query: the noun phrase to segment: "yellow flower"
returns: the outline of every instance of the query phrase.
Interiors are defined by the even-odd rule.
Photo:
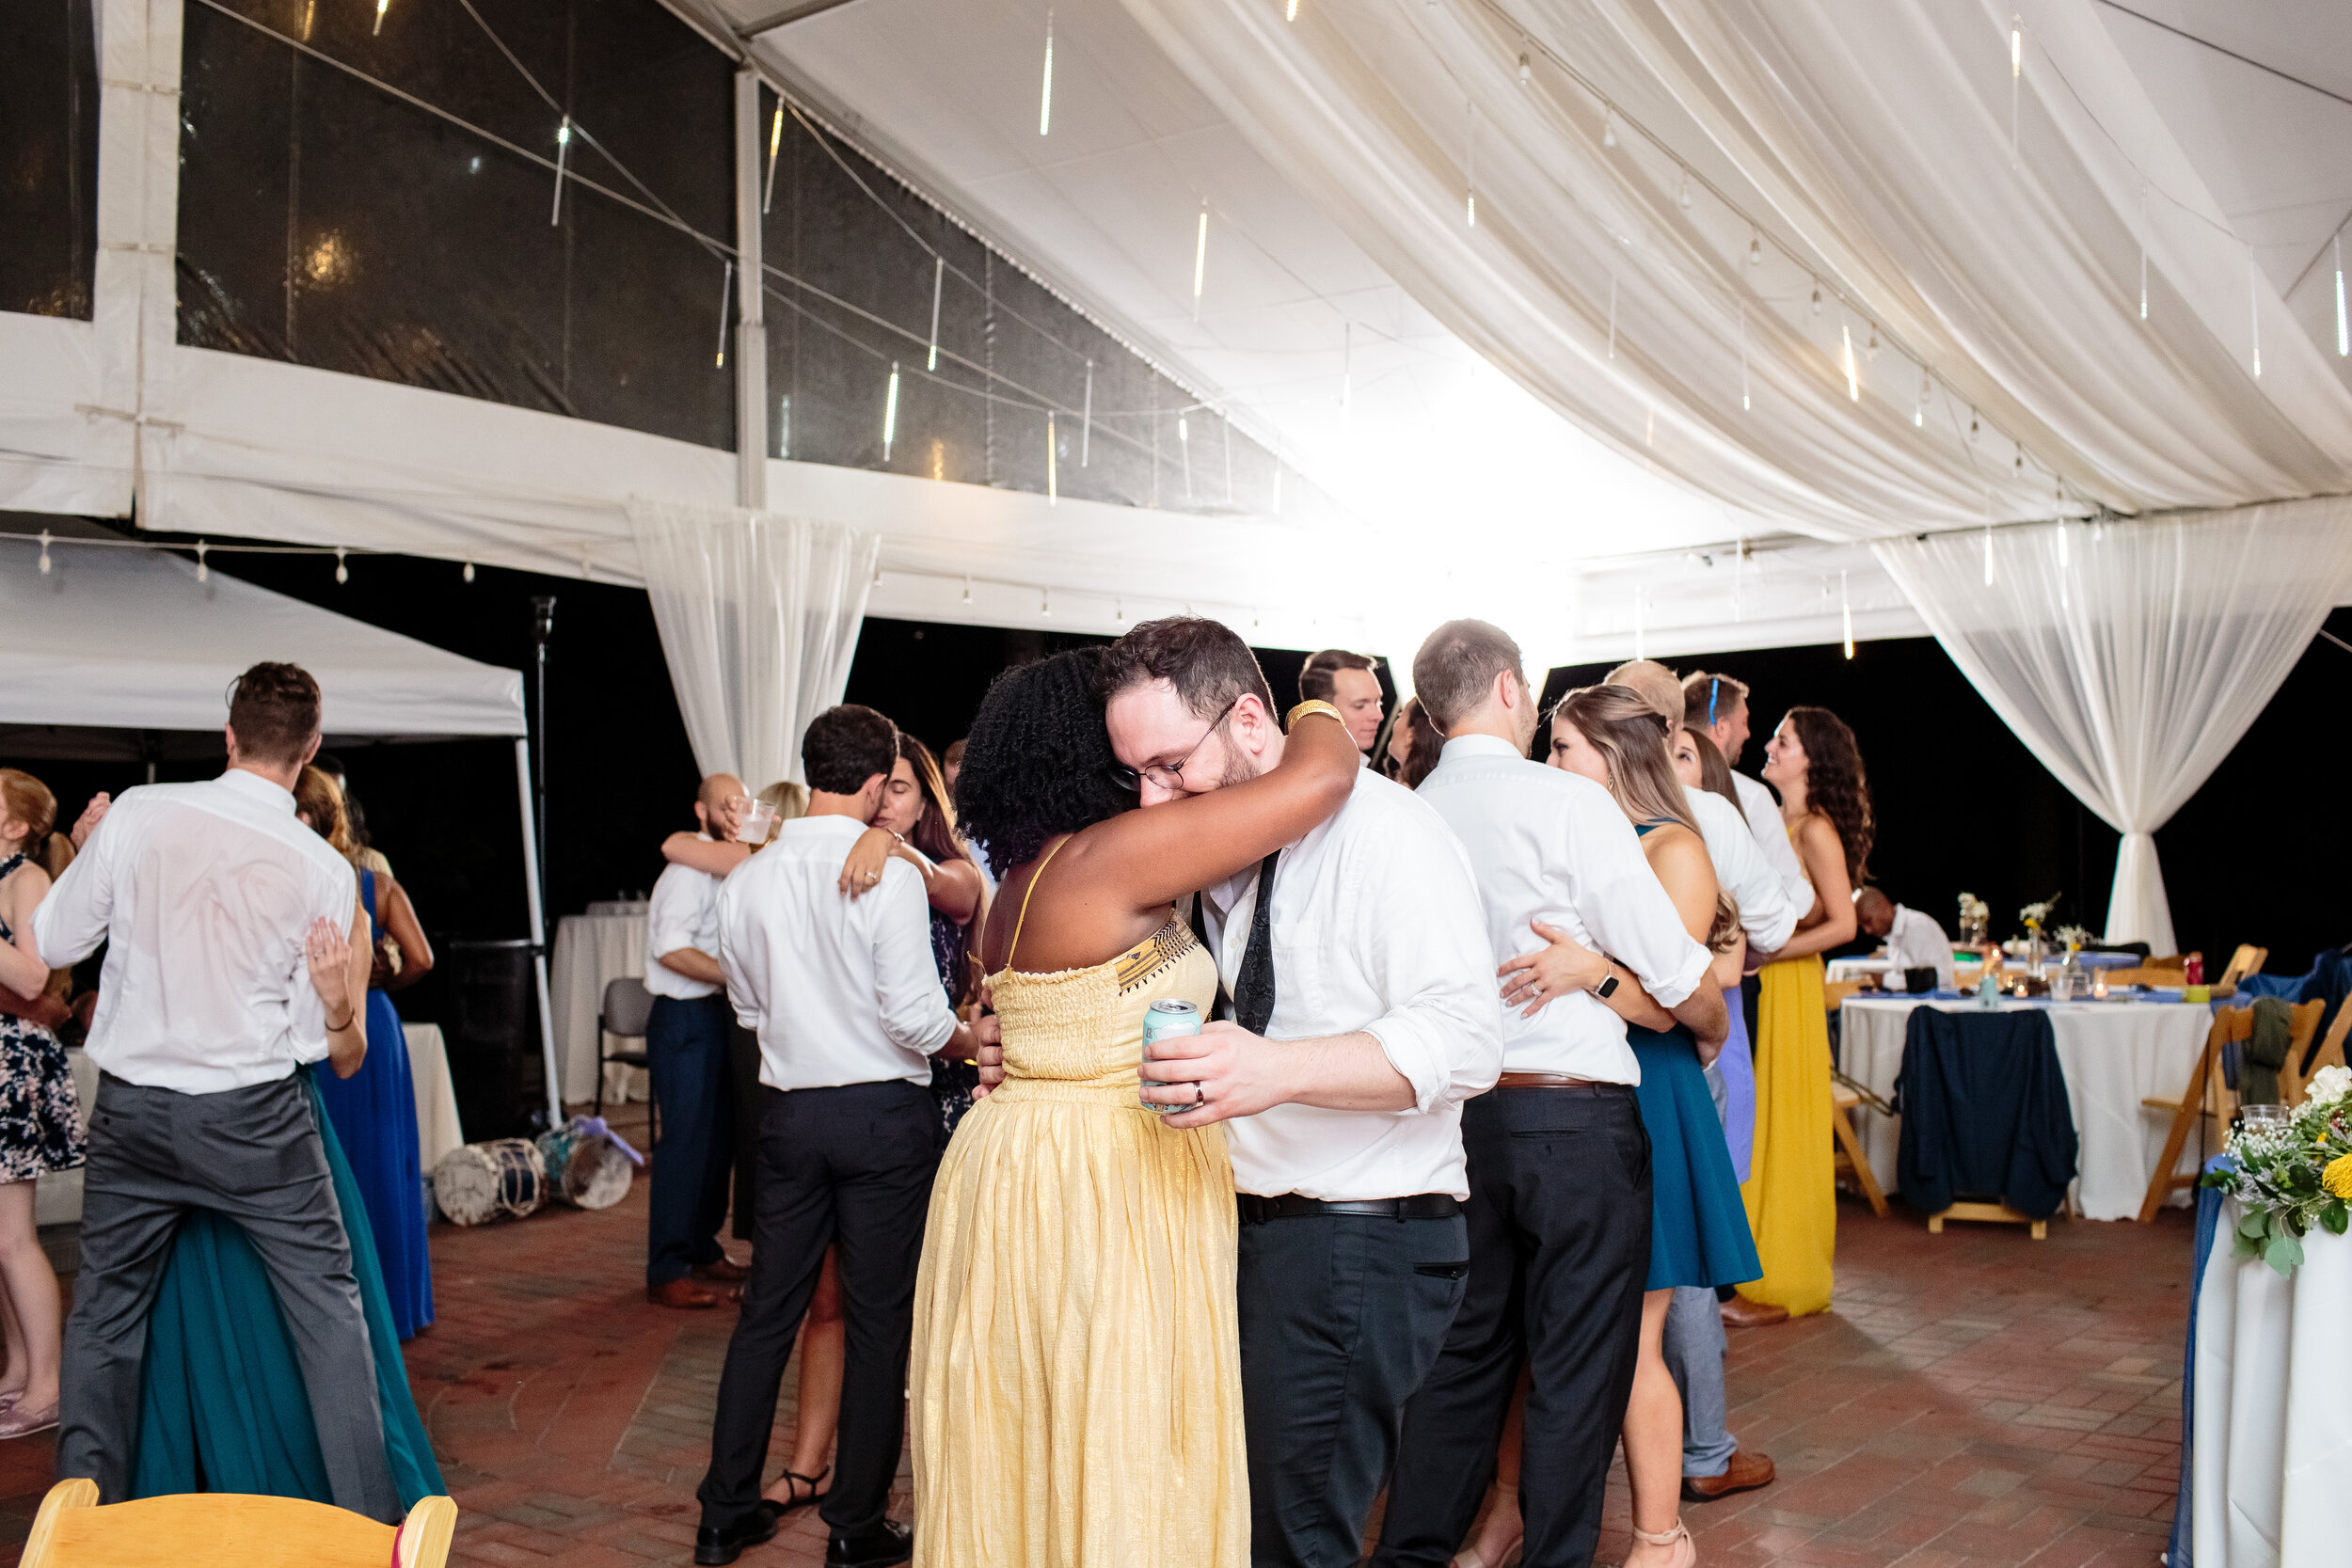
[[[2352,1200],[2352,1152],[2336,1158],[2324,1167],[2321,1178],[2324,1188],[2332,1196],[2340,1199]]]

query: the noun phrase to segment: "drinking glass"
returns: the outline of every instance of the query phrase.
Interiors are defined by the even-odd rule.
[[[738,840],[748,845],[761,845],[767,841],[776,818],[776,807],[765,800],[752,799],[744,809],[737,833]]]
[[[2239,1117],[2243,1126],[2249,1132],[2261,1131],[2269,1132],[2283,1129],[2291,1119],[2290,1108],[2281,1104],[2259,1103],[2242,1105]]]

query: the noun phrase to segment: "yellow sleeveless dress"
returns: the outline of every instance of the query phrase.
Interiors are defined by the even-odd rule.
[[[1189,927],[1174,917],[1150,939],[1107,964],[1044,974],[1004,970],[991,979],[1003,1033],[1007,1081],[965,1115],[941,1163],[930,1202],[915,1299],[910,1379],[916,1568],[1243,1568],[1248,1560],[1249,1518],[1236,1330],[1234,1188],[1222,1129],[1173,1130],[1138,1103],[1141,1025],[1153,999],[1180,996],[1208,1013],[1217,990],[1215,965]]]

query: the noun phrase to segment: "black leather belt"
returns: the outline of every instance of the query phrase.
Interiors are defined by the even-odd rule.
[[[1451,1218],[1461,1212],[1459,1201],[1446,1194],[1426,1194],[1374,1200],[1319,1200],[1293,1193],[1272,1197],[1248,1194],[1236,1195],[1239,1217],[1244,1224],[1258,1224],[1279,1219],[1322,1215],[1363,1215],[1405,1220]]]

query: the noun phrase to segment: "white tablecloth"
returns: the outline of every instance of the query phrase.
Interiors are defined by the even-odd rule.
[[[2091,1219],[2136,1219],[2169,1129],[2169,1114],[2141,1107],[2143,1097],[2178,1099],[2211,1027],[2211,1010],[2202,1005],[2086,1002],[2042,1006],[2050,1017],[2080,1145],[2074,1198],[2077,1211]],[[1900,1068],[1908,1015],[1915,1006],[1931,1005],[1974,1011],[1977,1003],[1928,1004],[1899,998],[1849,998],[1841,1008],[1842,1062],[1847,1074],[1890,1101]],[[1896,1188],[1899,1121],[1865,1106],[1854,1113],[1875,1177],[1888,1192]],[[2183,1153],[2181,1170],[2193,1170],[2202,1156],[2193,1136]],[[2004,1010],[2020,1010],[2037,1004],[2010,1002]]]
[[[2232,1234],[2241,1211],[2229,1200],[2201,1287],[2195,1367],[2194,1449],[2192,1462],[2192,1556],[2199,1568],[2289,1568],[2352,1561],[2352,1240],[2315,1230],[2304,1239],[2305,1262],[2284,1280],[2259,1259],[2233,1257]]]
[[[433,1023],[405,1023],[404,1028],[415,1096],[421,1170],[428,1179],[442,1155],[465,1143],[441,1029]]]
[[[1827,961],[1824,974],[1825,983],[1837,983],[1866,979],[1890,972],[1895,967],[1892,958],[1836,958]]]
[[[648,919],[642,913],[564,916],[559,923],[550,973],[551,1014],[562,1073],[561,1097],[567,1102],[588,1101],[595,1096],[599,1040],[597,1022],[605,985],[611,978],[644,975]],[[616,1066],[607,1081],[606,1100],[646,1099],[643,1073]]]

